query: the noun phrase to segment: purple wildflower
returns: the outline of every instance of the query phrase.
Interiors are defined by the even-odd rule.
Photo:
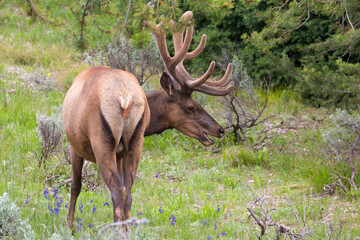
[[[49,192],[48,189],[45,189],[43,194],[44,194],[45,199],[49,199],[50,201],[50,197],[48,196]]]
[[[161,213],[163,212],[163,211],[161,207],[159,209],[160,214]]]
[[[57,201],[58,200],[56,204],[60,209],[61,205],[61,204],[63,201],[61,197],[56,197]]]
[[[206,225],[206,220],[202,220],[203,224]]]
[[[30,198],[30,196],[31,195],[27,194],[27,199],[26,197],[25,203],[28,203]]]
[[[207,239],[212,239],[212,237],[208,236]]]
[[[221,237],[220,236],[218,232],[217,234],[217,238]]]
[[[221,235],[225,236],[227,234],[224,232],[222,232]]]
[[[65,208],[68,209],[68,204],[67,205],[66,203]]]
[[[217,222],[215,222],[214,229],[215,231],[217,228]]]
[[[58,193],[58,189],[54,187],[54,189],[53,187],[54,193],[52,197],[55,198],[56,197]]]
[[[137,216],[142,215],[144,214],[141,212],[137,212]]]
[[[54,212],[50,205],[48,205],[48,209],[51,213],[51,217]]]
[[[93,224],[91,223],[88,225],[89,229],[93,227]]]
[[[82,227],[82,223],[83,224],[81,221],[80,223],[81,219],[80,217],[78,221],[79,222],[80,222],[79,224],[78,231],[81,231]]]
[[[82,214],[83,212],[82,207],[83,209],[83,204],[81,202],[79,205],[79,209]]]
[[[172,220],[171,223],[172,226],[174,226],[176,222],[175,216],[173,215],[172,214],[169,218],[169,220]]]
[[[92,212],[94,215],[96,208],[96,207],[93,207]]]
[[[93,203],[93,200],[91,200],[90,203]]]
[[[54,214],[58,214],[60,209],[55,207],[54,210]]]
[[[104,206],[109,206],[109,202],[107,200],[104,204]]]
[[[108,218],[112,217],[111,216],[111,214],[108,214]]]

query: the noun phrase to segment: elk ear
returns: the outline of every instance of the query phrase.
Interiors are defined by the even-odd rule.
[[[162,87],[166,92],[170,97],[174,92],[174,87],[172,83],[171,78],[168,73],[164,72],[163,73],[161,77],[160,82],[160,83]]]

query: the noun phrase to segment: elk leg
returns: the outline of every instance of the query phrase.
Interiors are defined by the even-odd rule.
[[[141,155],[143,144],[144,135],[144,131],[135,131],[135,132],[131,139],[128,151],[125,153],[123,161],[124,166],[123,169],[124,182],[127,191],[124,211],[125,215],[125,219],[129,219],[130,215],[132,200],[131,191],[133,184],[135,180],[138,167]],[[144,126],[140,126],[138,127],[144,128]]]
[[[100,143],[94,150],[95,156],[97,161],[97,165],[100,173],[104,181],[110,190],[113,204],[114,223],[115,222],[124,220],[124,213],[123,211],[125,202],[126,190],[125,186],[118,171],[117,166],[117,162],[116,155],[115,151],[107,150],[106,151],[107,147],[101,147]]]
[[[84,159],[77,154],[71,147],[70,152],[71,150],[72,169],[73,173],[72,177],[71,190],[71,197],[70,204],[67,221],[67,227],[72,230],[76,202],[81,190],[81,181],[82,169],[84,161]]]

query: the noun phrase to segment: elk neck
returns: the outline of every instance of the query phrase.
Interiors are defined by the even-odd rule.
[[[163,90],[158,90],[160,91],[155,91],[147,93],[146,94],[147,99],[150,110],[150,122],[144,134],[145,136],[149,136],[155,134],[159,134],[163,132],[165,130],[171,128],[171,127],[167,121],[167,93]]]

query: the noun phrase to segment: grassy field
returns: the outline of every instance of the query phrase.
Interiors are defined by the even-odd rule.
[[[277,90],[270,93],[267,114],[276,114],[275,122],[283,122],[271,144],[260,150],[254,150],[249,142],[233,144],[230,132],[213,147],[205,148],[196,140],[190,139],[176,131],[167,131],[162,134],[145,138],[143,154],[133,192],[132,216],[149,220],[148,224],[139,226],[138,237],[144,239],[256,239],[261,230],[249,213],[248,207],[255,212],[267,213],[269,221],[280,222],[296,233],[309,233],[306,239],[360,239],[359,201],[347,198],[339,191],[333,196],[320,194],[324,184],[331,183],[331,171],[321,151],[322,142],[321,129],[327,128],[328,121],[315,122],[326,114],[327,109],[313,109],[302,105],[296,94],[290,90]],[[51,116],[56,120],[60,115],[59,108],[74,76],[88,66],[83,59],[83,54],[75,49],[72,34],[68,32],[66,27],[56,28],[27,16],[21,4],[1,2],[0,7],[0,163],[0,197],[6,192],[10,200],[18,206],[21,219],[28,221],[23,224],[30,225],[36,239],[69,239],[70,235],[65,229],[67,210],[70,197],[70,185],[62,183],[71,176],[71,167],[66,163],[68,143],[64,142],[48,159],[42,158],[42,148],[37,129],[39,116]],[[86,165],[88,177],[83,185],[75,215],[74,239],[95,239],[101,229],[113,221],[110,193],[99,176],[96,165]],[[220,123],[227,124],[217,109],[218,99],[208,98],[206,107]],[[276,233],[274,227],[267,229],[263,239],[275,238]],[[254,128],[251,133],[255,138],[259,129]]]

